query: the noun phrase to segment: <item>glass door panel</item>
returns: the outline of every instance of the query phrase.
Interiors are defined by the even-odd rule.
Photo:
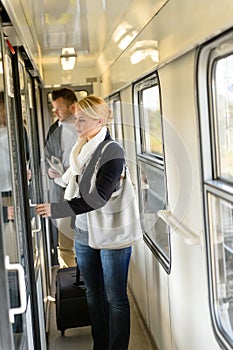
[[[36,114],[34,106],[35,105],[33,92],[34,86],[33,80],[25,68],[24,62],[21,60],[19,51],[18,69],[19,75],[19,86],[20,90],[22,119],[24,128],[24,133],[26,134],[25,141],[26,150],[25,155],[27,168],[28,191],[30,212],[31,234],[34,263],[34,270],[36,282],[37,298],[38,310],[40,317],[40,334],[41,342],[46,348],[45,329],[45,314],[49,312],[48,302],[48,298],[50,286],[48,273],[49,269],[47,255],[47,245],[46,236],[42,234],[42,223],[40,217],[35,212],[35,208],[36,204],[41,202],[41,194],[39,184],[39,172],[40,156],[37,130],[38,130]]]
[[[22,298],[22,292],[24,300],[27,300],[27,294],[26,290],[20,291],[20,280],[29,287],[29,276],[26,263],[28,258],[27,253],[26,241],[24,237],[25,234],[23,230],[22,219],[22,208],[20,192],[20,184],[22,179],[21,174],[19,154],[15,119],[14,90],[14,83],[12,69],[11,53],[7,47],[3,47],[4,52],[3,57],[4,67],[4,71],[1,77],[0,96],[0,121],[1,119],[0,134],[1,162],[0,173],[0,184],[2,216],[2,229],[4,244],[4,248],[5,262],[9,258],[9,263],[6,263],[9,291],[10,307],[20,309]],[[10,320],[11,326],[14,336],[14,348],[18,349],[22,348],[27,349],[28,348],[26,324],[26,314],[21,310],[23,313],[14,315]],[[21,277],[19,279],[19,273],[15,268],[20,268]]]
[[[16,48],[14,53],[7,47],[7,43],[2,39],[3,55],[3,77],[0,89],[0,102],[2,101],[0,112],[1,116],[1,122],[0,135],[2,139],[1,152],[5,152],[2,156],[1,173],[1,214],[2,218],[1,229],[3,233],[4,257],[6,262],[9,255],[9,263],[5,263],[8,272],[9,300],[11,307],[15,308],[20,312],[10,319],[14,343],[14,349],[37,349],[46,348],[45,329],[43,319],[39,326],[38,317],[39,313],[43,315],[44,311],[43,299],[38,295],[37,285],[41,286],[41,274],[38,274],[39,281],[36,280],[35,261],[39,260],[41,237],[37,236],[39,222],[35,216],[34,207],[30,208],[28,199],[37,200],[39,192],[36,182],[36,177],[31,169],[35,169],[32,147],[32,142],[29,136],[30,131],[26,122],[27,109],[30,104],[27,99],[28,87],[22,79],[18,66],[19,62],[18,49]],[[1,337],[5,337],[1,330]],[[26,305],[23,309],[22,302]],[[38,252],[35,259],[35,251]],[[35,238],[33,242],[33,232]],[[46,282],[42,284],[47,286]]]

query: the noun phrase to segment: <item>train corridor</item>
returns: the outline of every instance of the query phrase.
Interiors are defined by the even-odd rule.
[[[91,350],[93,345],[92,341],[91,332],[90,326],[86,327],[82,327],[70,329],[67,329],[64,336],[62,336],[60,331],[57,330],[56,321],[56,308],[55,302],[51,302],[50,313],[50,324],[48,344],[48,350],[87,350]],[[133,301],[130,291],[129,296],[131,308],[131,333],[129,346],[129,350],[156,350],[155,346],[152,343],[142,322],[141,317]],[[55,298],[55,281],[57,268],[54,266],[53,273],[53,280],[52,297]]]

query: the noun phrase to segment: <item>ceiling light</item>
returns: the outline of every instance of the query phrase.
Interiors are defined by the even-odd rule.
[[[62,69],[65,70],[70,70],[74,69],[76,61],[77,54],[75,53],[75,49],[73,48],[63,48],[62,51],[62,55],[60,56]]]

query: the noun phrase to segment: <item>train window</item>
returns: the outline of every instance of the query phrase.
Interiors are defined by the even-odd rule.
[[[228,181],[233,182],[233,169],[232,165],[233,153],[233,54],[228,56],[220,59],[215,63],[215,75],[214,79],[215,83],[215,110],[216,128],[215,132],[217,133],[217,148],[216,152],[218,168],[217,166],[217,176]]]
[[[214,247],[214,252],[216,264],[215,278],[217,283],[214,286],[213,292],[219,309],[219,316],[223,330],[229,333],[233,337],[231,320],[233,297],[233,244],[233,205],[226,200],[210,193],[208,193],[208,202],[210,229],[211,246]],[[213,218],[212,213],[214,213],[214,221]]]
[[[151,153],[156,154],[161,157],[163,157],[163,153],[162,134],[161,113],[160,108],[160,100],[159,87],[160,86],[156,85],[149,88],[143,89],[141,93],[141,106],[142,104],[141,113],[141,117],[143,120],[144,129],[143,127],[143,138],[144,142],[143,146],[146,153]]]
[[[203,176],[203,191],[204,197],[206,249],[208,274],[209,300],[211,316],[214,331],[217,339],[223,349],[233,349],[233,240],[233,169],[232,165],[233,153],[233,57],[232,34],[227,33],[227,36],[219,38],[202,47],[199,54],[198,67],[198,101],[199,105]]]
[[[118,94],[111,97],[110,96],[109,104],[111,109],[113,113],[113,121],[111,129],[111,134],[114,139],[118,142],[123,145],[123,136],[122,121],[121,104],[120,95]]]
[[[135,120],[138,168],[140,208],[144,232],[144,239],[148,246],[158,259],[167,272],[170,272],[170,238],[168,225],[158,217],[158,210],[167,210],[167,196],[166,175],[164,163],[164,155],[161,105],[159,83],[156,75],[152,75],[135,84],[134,89]]]

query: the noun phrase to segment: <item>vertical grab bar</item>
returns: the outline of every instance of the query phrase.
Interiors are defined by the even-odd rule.
[[[11,264],[9,258],[9,256],[5,256],[5,267],[7,271],[16,270],[18,273],[19,288],[20,302],[20,306],[15,308],[10,308],[9,311],[9,319],[11,323],[15,323],[14,317],[15,315],[24,313],[25,312],[27,305],[26,294],[26,290],[25,277],[24,270],[21,264],[17,263]]]
[[[35,218],[35,224],[37,221],[38,225],[38,228],[32,229],[32,236],[34,236],[36,232],[42,231],[41,230],[41,222],[40,217],[37,213],[35,216],[36,220]],[[30,198],[29,200],[29,204],[31,208],[35,207],[38,205],[36,204],[32,204]]]

